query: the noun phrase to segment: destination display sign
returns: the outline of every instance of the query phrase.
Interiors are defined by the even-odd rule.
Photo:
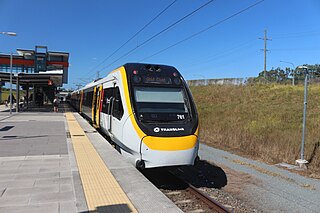
[[[144,78],[143,76],[143,81],[144,83],[155,84],[172,84],[171,78],[170,77],[166,77],[152,76],[145,76]]]

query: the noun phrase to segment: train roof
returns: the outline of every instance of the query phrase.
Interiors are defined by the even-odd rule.
[[[178,72],[176,68],[172,66],[168,65],[155,64],[139,63],[127,63],[123,65],[113,70],[115,70],[120,69],[118,68],[124,67],[127,72],[133,70],[143,70],[156,71],[161,69],[162,70],[165,72],[169,71],[170,72],[174,72],[172,71]],[[97,79],[89,83],[83,87],[77,90],[80,91],[89,88],[102,83],[106,81],[108,77],[108,76],[112,71],[104,78]]]
[[[127,63],[122,66],[124,66],[126,70],[142,69],[146,70],[155,71],[159,69],[164,70],[171,70],[177,71],[175,67],[169,65],[155,64],[139,63]]]

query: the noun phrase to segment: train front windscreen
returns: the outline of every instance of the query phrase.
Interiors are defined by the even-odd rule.
[[[185,93],[184,88],[180,87],[156,87],[138,86],[134,88],[134,95],[136,106],[137,114],[138,119],[142,122],[182,122],[190,118],[189,105],[188,99]]]

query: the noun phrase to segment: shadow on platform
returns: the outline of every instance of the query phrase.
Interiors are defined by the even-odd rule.
[[[22,140],[30,138],[39,138],[43,137],[46,138],[49,136],[47,135],[42,135],[26,136],[21,136],[12,135],[8,136],[2,136],[4,137],[0,138],[0,141],[7,140],[17,139],[16,140],[22,139]]]
[[[97,207],[96,209],[92,211],[88,211],[80,212],[81,213],[128,213],[133,212],[129,207],[127,204],[113,204],[115,205],[101,206]]]

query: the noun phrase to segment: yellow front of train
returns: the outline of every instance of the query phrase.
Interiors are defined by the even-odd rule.
[[[123,127],[123,142],[133,148],[132,144],[138,143],[137,150],[132,153],[136,166],[141,169],[159,167],[189,165],[193,165],[198,158],[199,138],[198,115],[189,88],[179,72],[173,66],[137,64],[124,64],[121,73],[126,102],[125,104],[128,111],[129,118],[126,121]]]

